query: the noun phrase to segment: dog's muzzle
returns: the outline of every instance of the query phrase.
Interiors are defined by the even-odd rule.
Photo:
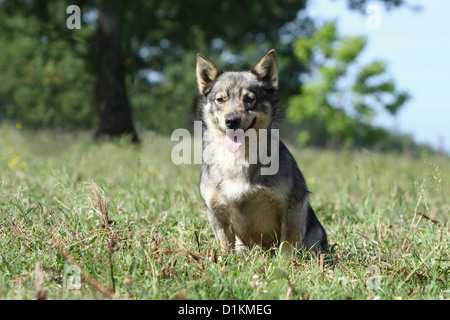
[[[233,115],[232,116],[228,116],[225,118],[225,122],[226,126],[228,129],[232,129],[234,130],[239,128],[241,122],[241,118],[239,116]]]

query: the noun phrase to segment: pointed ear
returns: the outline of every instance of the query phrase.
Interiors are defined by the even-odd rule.
[[[212,84],[223,71],[217,68],[213,62],[201,54],[197,54],[196,73],[198,86],[200,93],[204,94],[208,92]]]
[[[272,49],[260,60],[252,70],[253,73],[257,75],[261,79],[269,83],[276,89],[278,86],[278,66],[274,50]]]

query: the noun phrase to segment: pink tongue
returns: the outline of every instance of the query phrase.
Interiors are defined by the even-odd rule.
[[[228,131],[224,140],[224,145],[227,150],[233,153],[235,153],[238,149],[243,143],[245,138],[243,134],[235,133],[237,132],[231,133],[233,132],[228,133]]]

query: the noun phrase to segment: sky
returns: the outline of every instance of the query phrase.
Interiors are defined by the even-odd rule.
[[[365,16],[358,12],[349,10],[344,0],[309,0],[309,15],[322,21],[337,20],[338,24],[338,30],[344,35],[367,35],[368,43],[359,60],[361,64],[367,63],[376,59],[381,59],[387,62],[389,74],[393,77],[399,90],[406,90],[412,95],[412,99],[404,106],[395,119],[386,115],[381,115],[376,119],[376,123],[390,129],[396,128],[399,132],[411,134],[417,142],[427,143],[450,154],[450,1],[446,0],[407,0],[411,5],[421,5],[421,11],[415,11],[408,7],[402,7],[388,11],[377,2],[372,2],[379,7],[379,28],[369,28],[367,23],[370,17],[369,24],[376,18],[374,14]]]

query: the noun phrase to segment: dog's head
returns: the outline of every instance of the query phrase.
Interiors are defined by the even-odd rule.
[[[232,72],[225,72],[220,69],[210,60],[201,54],[197,55],[196,73],[199,90],[206,100],[201,111],[203,120],[207,127],[219,130],[224,133],[229,129],[241,129],[245,131],[251,128],[256,129],[269,129],[278,117],[276,91],[278,84],[278,66],[274,50],[270,50],[250,71]]]

